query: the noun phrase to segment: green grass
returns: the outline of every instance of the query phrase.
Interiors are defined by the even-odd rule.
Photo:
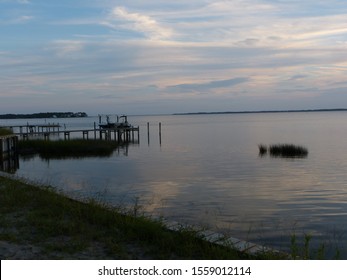
[[[0,239],[21,244],[33,244],[43,248],[43,254],[51,258],[63,258],[74,259],[77,253],[91,248],[92,244],[98,244],[105,250],[106,258],[111,259],[132,259],[136,258],[165,259],[243,259],[256,258],[237,251],[229,247],[221,246],[204,241],[196,230],[184,228],[176,232],[168,230],[161,221],[153,220],[142,215],[125,214],[119,209],[98,203],[92,200],[82,202],[71,199],[49,187],[32,185],[0,176]],[[269,254],[264,256],[257,256],[257,258],[271,258],[275,256]],[[96,253],[95,258],[99,258]]]
[[[313,236],[309,234],[304,233],[301,241],[294,232],[290,239],[290,243],[291,259],[300,259],[309,260],[313,259],[322,260],[326,259],[328,253],[331,259],[339,260],[341,256],[340,255],[340,251],[338,246],[333,246],[322,243],[316,248],[311,248],[311,243]]]
[[[39,154],[43,158],[66,158],[70,157],[103,156],[110,156],[114,150],[119,146],[115,141],[95,140],[71,139],[73,140],[59,140],[55,141],[45,140],[25,140],[19,141],[18,146],[19,152],[21,155],[34,154]]]
[[[5,136],[13,134],[12,130],[5,128],[0,128],[0,136]]]

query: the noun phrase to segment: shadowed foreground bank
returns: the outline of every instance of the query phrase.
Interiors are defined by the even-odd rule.
[[[196,230],[184,228],[178,231],[169,230],[160,222],[141,216],[135,216],[136,209],[125,215],[123,211],[92,201],[84,202],[76,201],[56,192],[52,188],[43,186],[36,186],[0,176],[0,259],[7,259],[228,259],[273,258],[275,255],[251,256],[227,247],[221,246],[202,240]]]

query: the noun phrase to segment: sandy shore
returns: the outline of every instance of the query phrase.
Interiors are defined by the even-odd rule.
[[[77,260],[118,259],[123,259],[123,257],[118,255],[109,255],[106,249],[100,244],[96,242],[84,250],[76,253],[70,254],[65,252],[61,252],[57,251],[48,253],[40,246],[27,243],[25,244],[19,244],[7,241],[0,240],[0,260],[43,260],[54,259]],[[131,259],[150,259],[148,255],[144,256],[141,252],[141,249],[133,245],[128,245],[128,253]]]

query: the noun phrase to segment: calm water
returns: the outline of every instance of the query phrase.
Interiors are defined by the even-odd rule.
[[[313,235],[312,247],[325,243],[328,253],[335,252],[334,247],[338,243],[342,258],[347,259],[346,233],[347,227],[347,112],[312,112],[310,113],[286,113],[174,116],[159,116],[129,117],[129,122],[140,127],[140,144],[130,145],[127,149],[121,148],[108,158],[93,158],[43,161],[37,157],[20,161],[20,167],[16,174],[39,182],[51,184],[75,196],[82,197],[92,196],[116,205],[134,205],[137,199],[145,211],[187,224],[202,226],[240,238],[282,249],[290,247],[290,236],[295,232],[299,237],[299,241],[303,241],[303,234]],[[291,143],[308,147],[309,157],[300,159],[290,159],[263,157],[258,157],[258,147],[261,143],[266,145],[280,143]],[[85,118],[83,119],[58,119],[54,122],[66,123],[67,128],[92,128],[97,118]],[[42,123],[42,120],[16,120],[17,123]],[[162,122],[162,133],[161,146],[159,142],[158,122]],[[150,125],[150,140],[147,139],[147,121]],[[15,122],[0,120],[0,125]]]

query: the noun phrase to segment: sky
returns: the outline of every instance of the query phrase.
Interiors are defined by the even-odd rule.
[[[192,112],[319,109],[324,108],[347,108],[347,0],[178,0],[172,1],[156,0],[152,1],[78,0],[0,0],[0,114],[19,113],[82,111],[90,115],[103,114],[158,114]]]

